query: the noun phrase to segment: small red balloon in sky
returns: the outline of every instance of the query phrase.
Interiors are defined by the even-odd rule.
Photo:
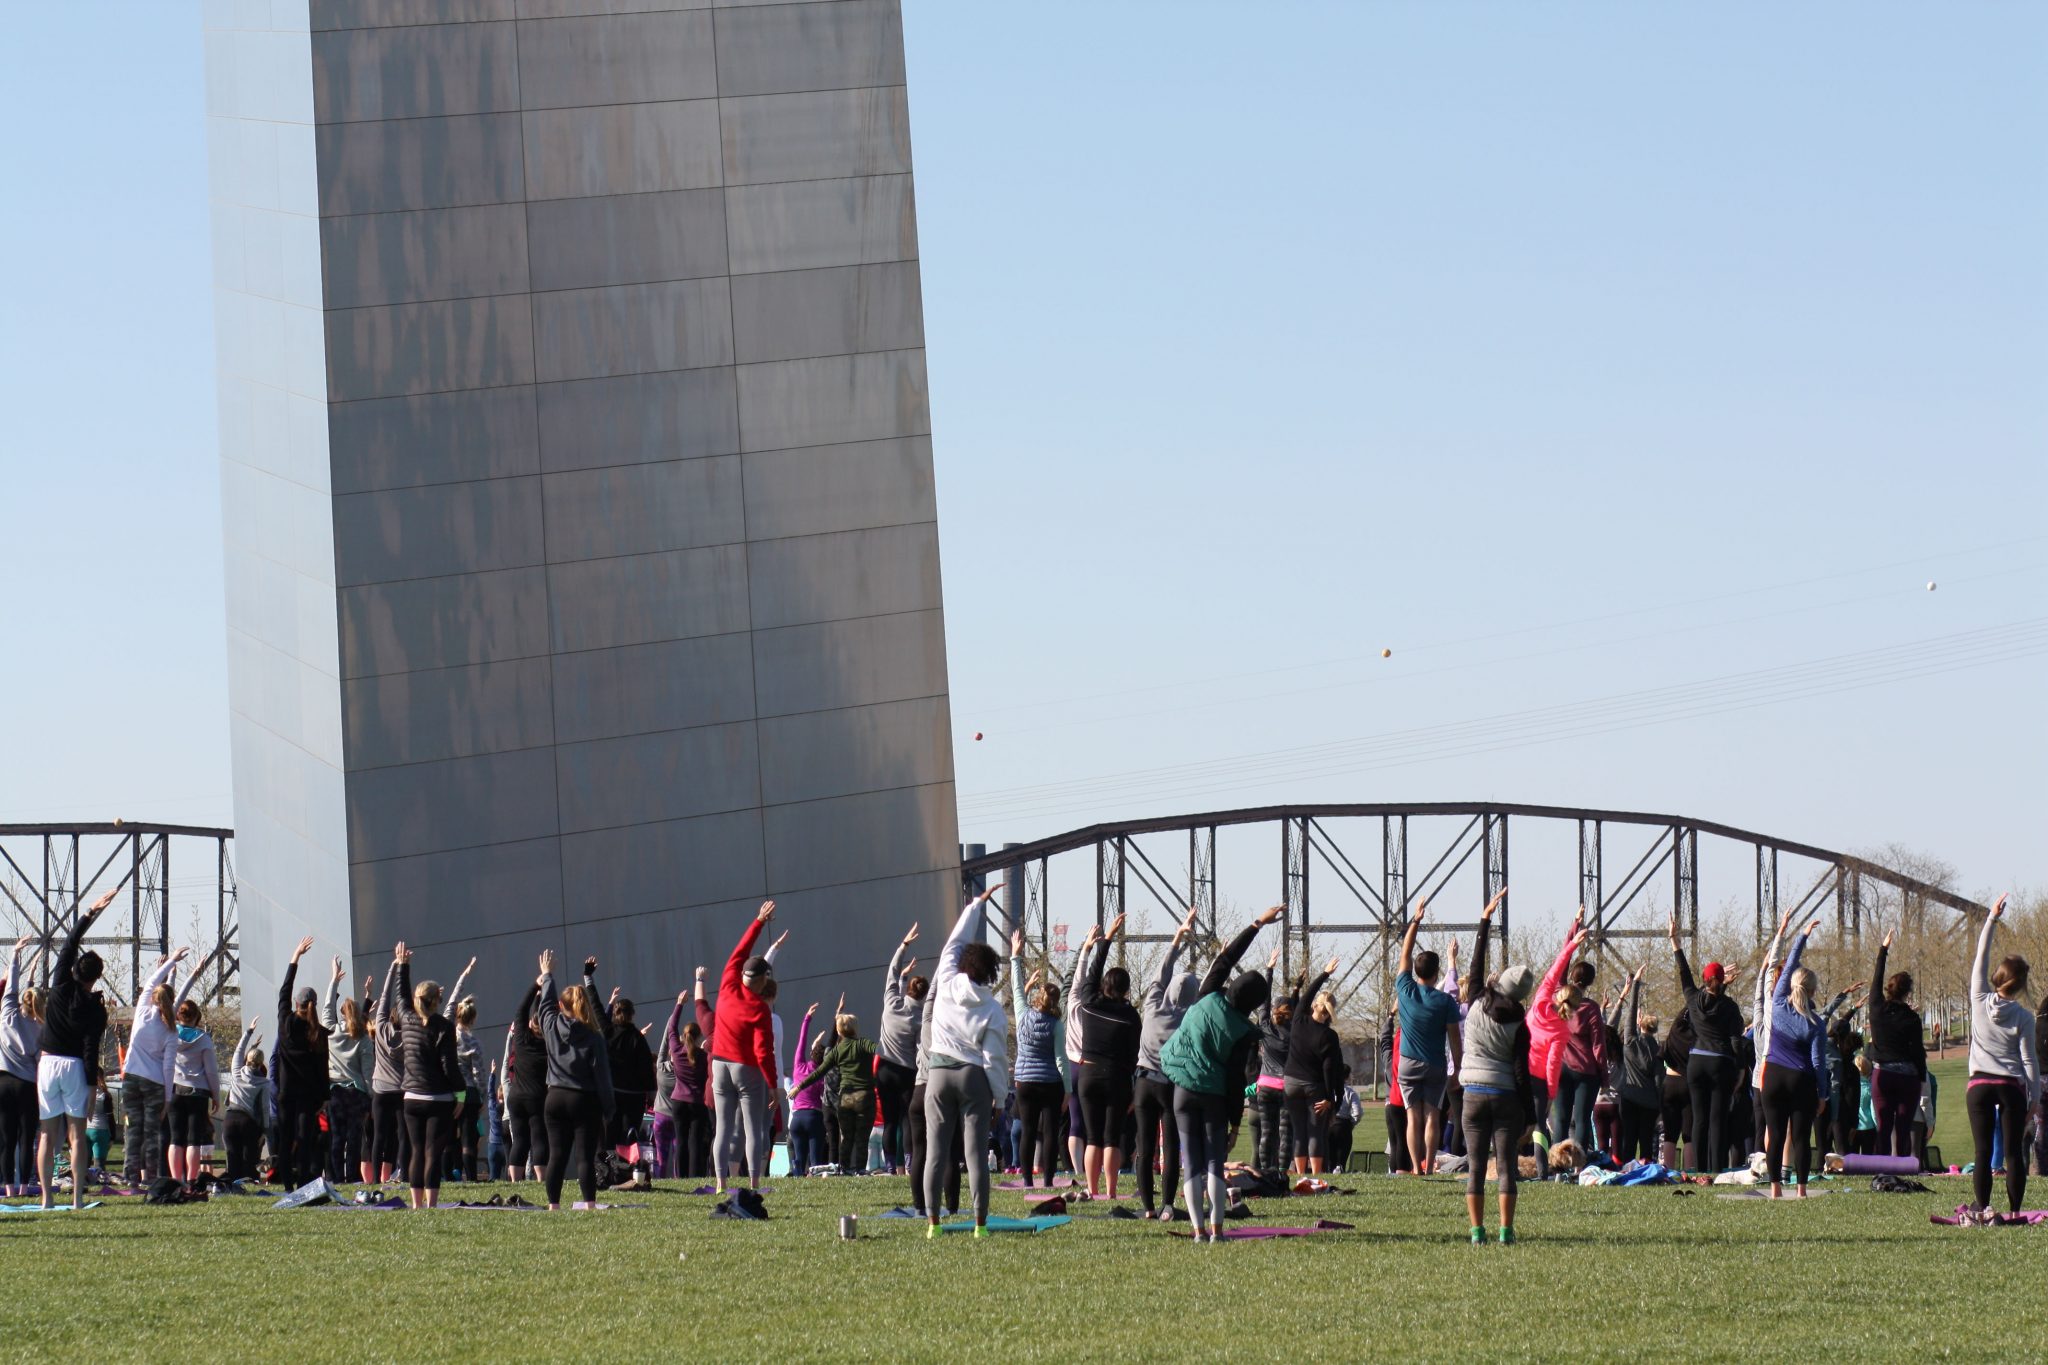
[[[983,738],[983,732],[976,732],[972,738],[976,741],[981,741]]]

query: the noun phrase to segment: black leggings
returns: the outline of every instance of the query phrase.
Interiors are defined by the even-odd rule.
[[[712,1134],[712,1115],[709,1105],[681,1101],[676,1103],[677,1147],[677,1169],[684,1178],[701,1178],[711,1175],[709,1154]],[[546,1135],[542,1132],[540,1139],[544,1148]]]
[[[891,1170],[904,1167],[907,1141],[906,1122],[911,1093],[915,1084],[915,1070],[878,1057],[874,1070],[874,1084],[882,1128],[883,1163]]]
[[[1414,1164],[1408,1149],[1407,1136],[1406,1109],[1402,1106],[1387,1103],[1383,1109],[1388,1136],[1389,1172],[1413,1171]],[[1468,1131],[1468,1154],[1477,1140]],[[1272,1173],[1279,1168],[1275,1167],[1267,1173]]]
[[[1807,1185],[1811,1167],[1810,1137],[1819,1101],[1816,1078],[1811,1071],[1773,1064],[1765,1068],[1761,1099],[1766,1122],[1765,1149],[1767,1177],[1773,1185],[1780,1183],[1782,1176],[1781,1155],[1789,1129],[1792,1149],[1792,1162],[1798,1185]]]
[[[1674,1151],[1674,1165],[1682,1165],[1686,1147],[1692,1142],[1692,1113],[1690,1105],[1690,1091],[1685,1077],[1666,1073],[1663,1078],[1663,1100],[1661,1116],[1661,1141],[1670,1144]]]
[[[319,1119],[326,1099],[324,1095],[316,1098],[282,1100],[279,1107],[280,1151],[276,1152],[282,1183],[289,1189],[293,1189],[321,1174]]]
[[[329,1151],[328,1170],[330,1178],[338,1182],[357,1181],[366,1152],[365,1138],[370,1104],[369,1096],[353,1086],[336,1085],[330,1093],[326,1109],[329,1131]]]
[[[545,1091],[534,1093],[516,1093],[508,1099],[510,1139],[510,1163],[513,1167],[524,1168],[531,1179],[535,1170],[544,1169],[548,1162],[549,1145],[544,1115]]]
[[[373,1092],[371,1099],[371,1157],[376,1176],[382,1180],[385,1166],[401,1171],[401,1144],[403,1097],[401,1092]]]
[[[1634,1159],[1658,1160],[1657,1143],[1659,1116],[1658,1106],[1634,1103],[1624,1098],[1619,1101],[1619,1133],[1615,1159],[1625,1165]]]
[[[834,1157],[843,1173],[862,1173],[866,1172],[869,1143],[876,1116],[876,1096],[873,1090],[852,1093],[842,1092],[838,1102],[838,1148]]]
[[[1171,1082],[1147,1077],[1135,1080],[1133,1092],[1137,1126],[1134,1161],[1142,1206],[1148,1214],[1155,1209],[1155,1157],[1163,1146],[1163,1167],[1159,1187],[1165,1197],[1159,1202],[1170,1205],[1180,1182],[1181,1148],[1173,1107],[1176,1088]]]
[[[1116,1074],[1103,1066],[1086,1066],[1083,1070],[1077,1090],[1081,1102],[1086,1145],[1100,1148],[1117,1148],[1121,1143],[1126,1115],[1131,1105],[1132,1081],[1129,1076]]]
[[[1691,1102],[1692,1122],[1691,1149],[1687,1166],[1694,1172],[1717,1173],[1724,1168],[1729,1119],[1736,1085],[1741,1078],[1734,1060],[1724,1055],[1693,1053],[1688,1060],[1687,1081]]]
[[[1480,1094],[1467,1087],[1463,1099],[1463,1121],[1466,1132],[1468,1164],[1467,1194],[1483,1195],[1489,1146],[1492,1152],[1499,1192],[1508,1197],[1517,1193],[1518,1150],[1522,1133],[1529,1125],[1525,1106],[1520,1096],[1509,1094]]]
[[[214,1131],[211,1110],[213,1096],[211,1092],[202,1091],[191,1095],[175,1095],[170,1102],[170,1144],[174,1146],[210,1149],[213,1144]]]
[[[1989,1207],[1993,1181],[1992,1154],[1994,1127],[2001,1129],[2006,1172],[2006,1191],[2011,1213],[2020,1212],[2027,1178],[2027,1151],[2023,1138],[2028,1109],[2023,1085],[2004,1078],[1981,1079],[1972,1074],[1967,1091],[1966,1104],[1974,1145],[1973,1187],[1975,1207]]]
[[[455,1172],[459,1169],[459,1179],[468,1182],[476,1182],[484,1178],[478,1167],[478,1120],[483,1106],[479,1092],[471,1091],[455,1110],[452,1117],[454,1132],[442,1162],[443,1173],[450,1179],[458,1178]]]
[[[546,1167],[546,1191],[548,1204],[559,1204],[565,1176],[573,1155],[582,1202],[591,1203],[597,1198],[596,1159],[604,1138],[605,1122],[599,1097],[592,1092],[550,1086],[545,1096],[544,1110],[549,1157]]]
[[[32,1156],[22,1169],[17,1170],[17,1154],[24,1149],[24,1138],[35,1133],[39,1111],[35,1082],[0,1071],[0,1184],[17,1186],[31,1183],[35,1178]]]
[[[257,1177],[257,1165],[263,1137],[262,1126],[255,1117],[239,1109],[229,1109],[224,1117],[223,1134],[226,1151],[226,1166],[225,1177],[228,1181]]]
[[[1324,1098],[1319,1087],[1313,1084],[1290,1079],[1286,1082],[1283,1095],[1291,1135],[1292,1157],[1299,1159],[1325,1159],[1328,1153],[1328,1111],[1318,1117],[1314,1105]]]
[[[403,1101],[403,1116],[410,1146],[408,1166],[408,1185],[414,1189],[439,1190],[443,1177],[442,1154],[452,1135],[455,1107],[454,1100],[429,1100],[406,1097]]]
[[[1255,1167],[1263,1172],[1275,1173],[1282,1169],[1280,1122],[1282,1107],[1282,1090],[1259,1085],[1255,1090],[1252,1102],[1258,1122],[1258,1138],[1255,1151]]]
[[[1059,1151],[1059,1121],[1064,1102],[1064,1089],[1058,1081],[1046,1082],[1017,1082],[1016,1088],[1022,1133],[1018,1161],[1021,1174],[1026,1186],[1032,1184],[1034,1164],[1041,1163],[1046,1176],[1045,1184],[1050,1184],[1052,1172],[1057,1168]]]

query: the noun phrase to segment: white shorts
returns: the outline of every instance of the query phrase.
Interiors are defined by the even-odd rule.
[[[78,1058],[43,1054],[39,1059],[37,1084],[40,1118],[45,1121],[67,1116],[83,1120],[87,1116],[92,1095],[84,1062]]]

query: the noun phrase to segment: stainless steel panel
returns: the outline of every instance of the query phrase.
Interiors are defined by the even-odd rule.
[[[581,919],[604,920],[743,898],[758,900],[766,894],[760,813],[749,809],[689,819],[643,824],[566,836],[562,842],[563,875],[576,890],[576,912]],[[677,982],[689,980],[687,968]]]
[[[755,543],[747,547],[753,628],[761,629],[890,613],[932,610],[940,606],[938,543],[934,524],[914,525]]]
[[[554,752],[559,784],[562,831],[570,833],[745,809],[759,804],[758,766],[754,726],[749,722],[556,746]]]
[[[349,773],[347,783],[351,863],[533,839],[557,833],[553,750],[544,748]]]
[[[674,10],[705,10],[711,8],[711,0],[515,0],[521,18],[532,19],[637,13]]]
[[[280,737],[300,751],[339,771],[345,762],[339,705],[333,674],[231,625],[227,633],[231,712],[256,723],[269,735]]]
[[[908,110],[903,87],[825,91],[721,99],[720,104],[726,184],[737,185],[907,173],[911,167]]]
[[[914,259],[917,254],[914,198],[910,176],[881,176],[737,187],[727,190],[728,244],[732,274],[738,274]]]
[[[733,634],[555,655],[553,662],[556,742],[566,743],[743,721],[754,715],[754,681],[749,635]]]
[[[320,126],[316,133],[320,212],[327,216],[516,202],[525,195],[520,117],[510,113]]]
[[[732,632],[747,629],[746,559],[743,547],[725,546],[551,566],[548,576],[555,651],[595,649]]]
[[[311,36],[312,73],[318,122],[329,123],[489,113],[520,108],[518,56],[512,23],[462,23],[320,32]]]
[[[793,805],[770,806],[763,811],[770,886],[777,890],[813,888],[941,869],[958,863],[958,848],[953,785],[949,783],[905,790],[877,792]]]
[[[922,347],[924,341],[919,266],[914,260],[894,263],[736,276],[731,294],[736,358],[740,364]]]
[[[939,696],[870,706],[800,714],[761,720],[758,728],[761,763],[762,799],[773,805],[852,795],[863,792],[950,781],[953,773],[948,699]]]
[[[430,24],[463,23],[513,18],[514,0],[310,0],[311,27],[315,30]]]
[[[537,476],[389,490],[337,497],[333,503],[336,580],[342,586],[498,570],[545,563],[542,490]]]
[[[339,593],[342,677],[354,677],[543,655],[549,651],[546,571],[532,568],[449,577],[422,579],[345,589]]]
[[[720,188],[535,202],[527,208],[534,289],[567,289],[720,276],[727,271],[724,194]]]
[[[528,197],[537,200],[713,187],[723,183],[716,100],[696,101],[529,112],[523,116]]]
[[[550,471],[711,456],[735,452],[739,449],[736,392],[731,368],[715,368],[544,385],[537,389],[542,467]]]
[[[479,957],[478,974],[472,976],[471,986],[482,991],[485,945],[475,940],[546,929],[560,935],[563,877],[559,840],[543,838],[441,853],[355,864],[350,870],[357,941],[372,950],[406,940],[424,953],[417,967],[451,987],[468,955]],[[493,1003],[479,992],[479,1024],[492,1006],[509,1015],[516,1009],[517,993]],[[429,951],[434,943],[453,943],[459,951],[443,956]],[[526,981],[532,979],[535,953],[523,956]],[[354,975],[357,983],[372,971],[363,960]],[[374,971],[380,986],[388,952]]]
[[[349,769],[356,770],[539,747],[553,743],[549,660],[534,659],[352,679],[341,684]]]
[[[880,1000],[876,963],[846,950],[844,945],[894,944],[913,921],[921,923],[928,934],[933,926],[949,924],[961,905],[957,868],[849,883],[838,883],[801,891],[772,886],[777,906],[774,925],[792,933],[775,966],[784,983],[803,982],[802,1000],[817,996],[829,1002],[837,991],[846,990],[849,1007],[858,1013],[865,1028]],[[706,965],[718,968],[744,926],[743,920],[735,924]]]
[[[757,894],[744,900],[575,923],[569,929],[574,954],[593,953],[599,958],[598,988],[607,993],[615,983],[637,1005],[637,1022],[645,1024],[651,1015],[657,1031],[666,1020],[677,984],[689,981],[695,965],[707,966],[714,980],[748,919],[752,917],[761,899]],[[787,1036],[794,1039],[793,1023]]]
[[[526,218],[524,206],[515,204],[328,218],[321,223],[321,258],[327,310],[517,293],[528,289]]]
[[[756,680],[756,707],[762,717],[939,695],[947,692],[947,666],[943,617],[937,610],[867,617],[788,628],[756,630],[751,636]]]
[[[746,510],[750,537],[762,540],[934,520],[937,515],[930,438],[921,436],[748,454],[745,458]]]
[[[930,430],[924,352],[920,349],[740,366],[736,373],[743,450],[770,450],[927,434]]]
[[[830,3],[778,4],[743,8],[718,18],[718,76],[720,93],[728,97],[852,88],[902,86],[905,80],[900,9],[896,0],[834,0]]]
[[[532,383],[534,376],[534,349],[531,317],[525,297],[512,296],[355,309],[326,315],[327,387],[333,401]]]
[[[521,96],[526,109],[607,105],[716,98],[718,94],[711,15],[702,10],[660,12],[526,22],[520,25],[518,59]]]
[[[747,538],[739,457],[728,456],[702,460],[635,465],[551,475],[545,478],[547,558],[550,563],[735,543]]]
[[[540,469],[533,388],[521,386],[334,404],[326,406],[333,488],[336,494],[536,473]]]
[[[542,381],[573,380],[612,375],[730,365],[732,361],[731,311],[727,279],[717,278],[536,294],[532,298],[535,357]]]

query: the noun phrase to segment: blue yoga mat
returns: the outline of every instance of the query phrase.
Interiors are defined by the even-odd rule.
[[[0,1214],[34,1214],[55,1213],[90,1210],[101,1206],[101,1201],[91,1201],[76,1209],[68,1203],[55,1205],[49,1209],[45,1209],[38,1205],[18,1205],[0,1204]]]
[[[993,1232],[1040,1232],[1072,1222],[1071,1217],[1066,1215],[1051,1215],[1026,1218],[1016,1218],[991,1216],[985,1225]],[[971,1232],[974,1226],[971,1219],[941,1224],[945,1232]]]

